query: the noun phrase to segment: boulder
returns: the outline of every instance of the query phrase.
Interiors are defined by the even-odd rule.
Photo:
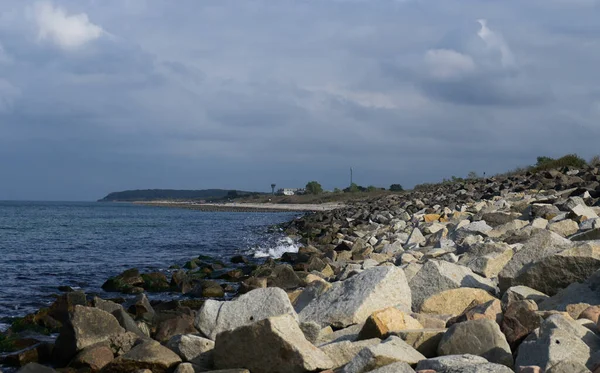
[[[178,355],[185,362],[192,361],[199,358],[204,361],[212,359],[212,351],[214,348],[214,341],[192,334],[186,334],[184,335],[178,335],[174,336],[167,342],[166,346]]]
[[[509,303],[503,316],[501,325],[501,329],[512,349],[515,350],[521,342],[527,336],[541,325],[543,318],[536,312],[538,308],[536,303],[529,299],[510,302]]]
[[[439,355],[447,355],[470,354],[481,356],[485,358],[490,362],[501,364],[509,367],[513,367],[513,359],[509,345],[496,322],[488,319],[481,319],[456,324],[449,328],[439,343],[438,350]]]
[[[136,319],[141,319],[150,322],[154,321],[155,312],[148,299],[146,295],[142,293],[137,295],[132,302],[128,309],[128,311],[136,317]]]
[[[123,333],[111,336],[107,342],[112,351],[115,356],[121,356],[125,354],[131,350],[135,346],[139,344],[149,340],[149,338],[143,338],[134,333],[130,332]]]
[[[364,348],[379,345],[382,340],[376,338],[358,341],[343,341],[330,343],[320,347],[321,350],[332,360],[333,364],[332,368],[336,369],[343,366],[349,362]]]
[[[598,322],[600,318],[600,306],[590,306],[588,307],[582,311],[578,317],[580,319],[585,319],[590,320],[596,324],[598,324]]]
[[[132,317],[122,307],[114,310],[111,313],[117,320],[122,327],[127,331],[135,333],[141,337],[145,337],[147,336],[140,328]]]
[[[551,367],[561,362],[573,362],[585,365],[590,358],[591,352],[588,346],[579,338],[564,330],[555,328],[542,327],[537,331],[532,333],[523,341],[519,347],[515,364],[517,370],[521,367],[535,365],[540,367],[544,372],[548,371]]]
[[[374,338],[385,339],[390,333],[406,329],[422,329],[423,327],[418,321],[407,314],[393,307],[388,307],[388,308],[374,312],[365,322],[365,323],[359,334],[358,338],[361,340]]]
[[[456,323],[472,320],[487,319],[497,322],[500,326],[503,317],[501,304],[499,300],[494,299],[487,302],[479,304],[477,302],[473,302],[465,311],[458,316],[449,320],[447,324],[448,327]]]
[[[471,259],[463,263],[474,272],[487,278],[492,278],[497,277],[507,263],[512,259],[513,253],[512,248],[501,252],[490,253],[480,256],[469,258]]]
[[[75,358],[71,362],[68,366],[75,368],[86,368],[93,372],[97,372],[113,360],[114,356],[112,350],[106,344],[96,344],[88,347],[79,352]]]
[[[49,367],[33,362],[34,363],[29,363],[27,364],[17,371],[17,373],[56,373],[57,371]]]
[[[551,231],[545,230],[539,230],[534,233],[524,242],[522,247],[517,251],[498,275],[500,290],[503,291],[514,285],[513,279],[526,272],[529,265],[549,256],[556,254],[572,246],[572,242]]]
[[[571,219],[567,219],[548,224],[548,230],[556,233],[563,237],[570,236],[578,232],[579,228],[579,224]]]
[[[143,286],[144,282],[143,278],[142,278],[138,269],[134,268],[125,271],[119,275],[110,278],[102,285],[102,289],[108,292],[130,292],[134,288]]]
[[[155,373],[164,373],[172,371],[181,361],[180,357],[172,351],[155,341],[148,341],[134,347],[127,353],[115,359],[103,368],[102,373],[119,373],[134,372],[141,369],[148,369]]]
[[[389,364],[371,371],[369,372],[372,373],[412,373],[416,372],[411,368],[411,366],[404,362],[398,362],[390,364]]]
[[[513,373],[513,370],[505,366],[500,364],[490,363],[485,363],[478,365],[474,365],[463,367],[449,368],[443,371],[445,373]]]
[[[53,352],[53,360],[59,365],[64,366],[74,357],[77,352],[89,346],[109,340],[112,336],[120,334],[126,331],[119,324],[115,317],[108,313],[97,308],[76,305],[71,315],[70,319],[63,327],[58,338],[57,338]]]
[[[437,372],[445,372],[450,369],[459,368],[463,368],[489,363],[486,359],[482,357],[468,354],[460,354],[460,355],[438,356],[440,357],[426,359],[419,362],[416,367],[416,371],[427,370],[431,370]]]
[[[505,309],[510,303],[515,301],[526,300],[526,299],[534,301],[537,305],[549,298],[549,296],[541,292],[526,286],[513,286],[506,290],[502,298],[502,305]]]
[[[87,301],[85,293],[82,291],[74,291],[61,294],[52,304],[48,310],[48,316],[49,316],[64,325],[69,321],[70,314],[74,309],[78,305],[83,306],[87,306]]]
[[[515,275],[512,280],[512,284],[528,286],[549,295],[555,295],[560,290],[567,287],[572,283],[584,281],[593,273],[600,268],[600,243],[591,242],[564,250],[556,254],[545,257],[534,263],[532,263],[524,268]]]
[[[391,333],[400,338],[408,344],[426,357],[433,357],[437,356],[437,351],[439,343],[446,331],[446,329],[410,329]]]
[[[569,361],[561,361],[550,368],[546,373],[590,373],[590,370],[583,364],[579,362]]]
[[[475,288],[462,287],[464,288],[459,288],[442,291],[427,298],[423,301],[418,312],[429,314],[447,314],[455,316],[463,313],[467,308],[473,304],[482,304],[497,299],[484,290]]]
[[[200,310],[195,320],[195,327],[211,340],[215,340],[217,334],[223,331],[237,328],[261,320],[274,316],[288,314],[297,320],[297,316],[285,291],[279,288],[260,288],[249,292],[232,301],[223,301],[207,300]]]
[[[425,358],[424,356],[398,337],[391,336],[380,344],[375,346],[363,348],[341,371],[343,373],[361,373],[368,372],[380,367],[396,362],[404,362],[413,366]]]
[[[186,314],[181,314],[175,315],[159,322],[157,325],[156,333],[154,338],[160,342],[164,342],[168,341],[171,337],[182,334],[190,334],[197,333],[197,329],[193,326],[195,321],[193,316]]]
[[[248,325],[241,326],[233,330],[226,330],[217,335],[214,352],[214,364],[217,369],[246,368],[253,373],[286,372],[301,372],[330,369],[334,364],[327,355],[306,340],[294,317],[288,314],[267,318]]]
[[[496,289],[495,284],[491,281],[474,273],[471,269],[457,264],[434,260],[429,260],[409,282],[410,289],[413,295],[412,300],[413,311],[421,309],[423,302],[429,297],[442,291],[461,288],[465,287],[482,289],[491,293],[495,293]]]
[[[582,303],[595,304],[600,304],[600,294],[597,290],[600,286],[600,271],[595,271],[584,283],[573,283],[553,296],[539,303],[539,310],[549,310],[566,311],[567,307],[572,304]]]
[[[411,299],[411,292],[402,269],[392,266],[382,266],[368,269],[342,282],[333,283],[332,288],[314,299],[299,312],[300,321],[313,321],[323,326],[332,325],[338,328],[363,322],[375,311],[397,305],[410,309]]]

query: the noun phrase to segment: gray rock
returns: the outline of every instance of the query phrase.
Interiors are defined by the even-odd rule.
[[[98,308],[76,305],[72,313],[68,323],[64,325],[56,341],[53,353],[53,360],[60,365],[66,365],[75,354],[86,347],[103,342],[108,341],[111,337],[125,332],[114,316]]]
[[[594,228],[594,229],[574,235],[570,237],[571,242],[572,241],[583,241],[596,240],[600,240],[600,228]]]
[[[584,204],[580,204],[571,208],[570,210],[572,214],[578,217],[585,217],[588,219],[594,219],[599,217],[593,209],[589,207]]]
[[[341,373],[359,373],[368,372],[377,368],[396,362],[404,362],[410,365],[414,365],[426,358],[413,348],[397,337],[391,336],[379,345],[365,348],[358,353],[348,364],[343,367]]]
[[[314,322],[302,322],[299,326],[307,340],[312,343],[314,344],[318,340],[320,333],[322,329],[320,325]]]
[[[323,327],[330,325],[337,327],[341,327],[364,322],[373,312],[387,307],[399,305],[410,308],[411,300],[411,292],[402,269],[392,266],[382,266],[368,269],[359,274],[352,277],[346,281],[334,283],[331,289],[316,298],[300,311],[299,315],[301,322],[314,321]]]
[[[538,366],[544,371],[548,371],[553,366],[561,362],[571,362],[586,365],[590,358],[591,352],[588,346],[579,338],[566,331],[560,329],[540,328],[540,330],[531,334],[523,341],[519,347],[515,364],[517,371],[520,367],[533,365]]]
[[[104,300],[98,297],[94,297],[93,299],[93,303],[95,307],[112,314],[114,311],[119,310],[124,310],[123,306],[114,302],[106,300]]]
[[[559,291],[572,283],[584,281],[597,270],[600,269],[600,244],[594,242],[591,242],[564,250],[556,254],[548,256],[528,265],[516,274],[512,280],[512,285],[525,285],[540,291],[549,295],[554,295]]]
[[[454,355],[442,356],[421,361],[417,364],[416,369],[417,371],[422,370],[433,370],[440,373],[453,368],[463,368],[476,365],[488,364],[488,361],[484,358],[479,356],[467,354],[463,354],[459,355]]]
[[[333,368],[336,369],[343,366],[349,362],[364,348],[379,345],[382,341],[378,338],[364,340],[352,342],[353,341],[343,341],[330,343],[319,348],[333,361]]]
[[[481,356],[485,358],[490,362],[501,364],[510,367],[514,366],[510,347],[498,324],[494,321],[486,319],[467,321],[452,325],[441,339],[438,348],[439,355],[447,355],[470,354]]]
[[[192,334],[188,334],[186,335],[178,335],[174,336],[167,342],[166,346],[178,355],[185,362],[192,361],[200,357],[200,360],[204,361],[212,359],[211,353],[214,348],[214,341]]]
[[[358,340],[358,336],[364,325],[364,322],[359,324],[353,325],[346,328],[341,329],[325,335],[321,335],[319,339],[316,344],[322,347],[327,344],[345,341],[354,341]]]
[[[214,364],[217,369],[227,369],[244,367],[253,373],[288,372],[301,372],[330,369],[334,364],[327,355],[306,340],[295,319],[289,314],[279,316],[273,317],[220,333],[217,337],[214,352]]]
[[[600,337],[598,336],[587,328],[581,325],[576,321],[559,314],[555,314],[547,318],[540,327],[542,329],[559,329],[579,338],[588,346],[591,351],[595,351],[600,350]]]
[[[410,365],[404,362],[398,362],[390,364],[389,364],[377,369],[370,371],[370,373],[412,373],[416,372],[412,369]]]
[[[600,304],[600,294],[597,290],[600,286],[600,271],[596,271],[583,283],[575,283],[560,291],[555,295],[544,301],[539,304],[539,310],[549,310],[566,311],[566,307],[570,304],[584,303],[593,304]]]
[[[584,364],[578,362],[568,361],[561,361],[550,368],[546,373],[592,373]]]
[[[422,302],[429,297],[442,291],[464,287],[476,288],[483,289],[494,294],[496,290],[494,283],[490,280],[476,274],[469,268],[456,264],[434,260],[428,260],[415,276],[410,280],[409,285],[413,295],[413,299],[412,306],[414,311],[420,309]]]
[[[293,308],[285,291],[279,288],[262,288],[253,290],[241,296],[233,301],[223,301],[207,300],[199,311],[195,321],[195,327],[211,340],[215,340],[217,334],[223,331],[237,328],[261,320],[274,316],[286,314],[290,315],[297,320],[297,315]]]
[[[449,368],[443,371],[443,373],[513,373],[513,370],[505,366],[500,364],[488,363],[478,365],[474,365],[463,367]]]
[[[142,319],[149,322],[153,322],[155,314],[155,312],[148,299],[146,295],[142,293],[137,295],[128,308],[128,310],[131,314],[135,315],[136,319]]]
[[[527,270],[528,265],[538,261],[543,258],[556,254],[572,246],[572,242],[564,238],[553,232],[545,230],[540,230],[536,232],[526,241],[521,249],[517,251],[499,274],[499,282],[500,290],[504,291],[513,285],[513,279],[517,277]]]
[[[526,286],[513,286],[506,290],[502,298],[502,304],[504,308],[511,302],[523,300],[527,300],[526,299],[534,301],[538,305],[545,300],[549,299],[549,296],[541,292]]]
[[[155,373],[165,373],[173,370],[181,361],[180,357],[172,351],[155,341],[148,341],[134,347],[130,351],[114,360],[102,369],[102,373],[113,373],[134,372],[141,369],[148,369]]]
[[[121,326],[127,331],[132,332],[142,337],[148,337],[138,326],[134,319],[121,307],[111,312],[111,313],[118,321]]]

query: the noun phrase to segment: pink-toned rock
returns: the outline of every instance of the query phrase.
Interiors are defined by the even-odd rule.
[[[578,318],[581,319],[587,319],[592,321],[597,324],[600,317],[600,306],[590,306],[584,310],[579,316]]]

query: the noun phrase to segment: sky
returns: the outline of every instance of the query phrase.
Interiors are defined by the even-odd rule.
[[[347,187],[351,167],[357,184],[385,187],[397,182],[406,187],[475,172],[489,175],[535,163],[536,157],[576,153],[587,159],[600,152],[600,0],[66,0],[40,1],[0,0],[0,200],[96,200],[113,191],[156,188],[189,189],[219,188],[270,192],[270,183],[293,189],[316,179],[327,189]]]

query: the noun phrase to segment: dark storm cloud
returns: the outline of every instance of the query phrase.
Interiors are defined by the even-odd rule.
[[[536,155],[556,156],[572,151],[588,157],[597,151],[600,105],[595,74],[600,58],[596,43],[598,3],[592,0],[545,0],[492,2],[480,0],[420,0],[226,1],[106,0],[62,0],[27,2],[11,0],[0,3],[0,158],[0,199],[96,199],[113,190],[150,187],[197,188],[217,187],[268,190],[271,181],[283,186],[300,186],[316,178],[327,188],[345,187],[349,167],[354,167],[357,182],[385,186],[398,182],[407,185],[475,171],[497,172],[534,162]]]

